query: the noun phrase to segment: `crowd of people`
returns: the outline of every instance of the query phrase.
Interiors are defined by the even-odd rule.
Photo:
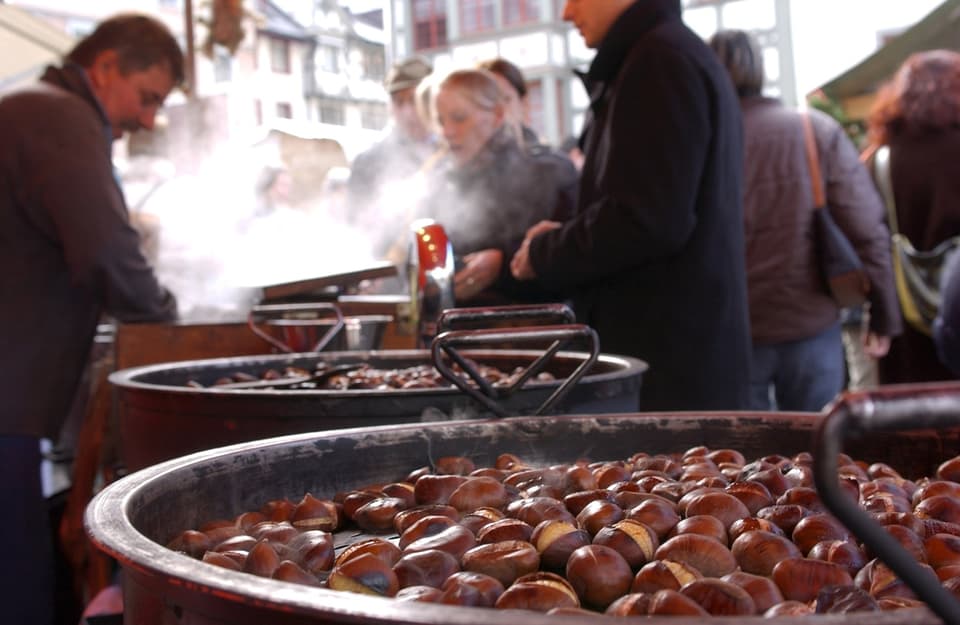
[[[870,166],[870,156],[880,143],[892,147],[897,210],[905,233],[922,250],[960,233],[954,214],[948,166],[960,105],[952,79],[960,67],[951,51],[917,53],[881,93],[868,121],[870,143],[857,146],[838,122],[820,110],[795,108],[764,94],[766,77],[760,45],[748,31],[723,30],[704,42],[683,24],[676,0],[579,0],[565,3],[564,15],[597,53],[583,80],[591,101],[584,130],[555,148],[545,144],[528,124],[526,82],[521,70],[507,59],[495,58],[439,76],[421,58],[403,60],[393,69],[396,76],[418,67],[416,86],[395,106],[394,134],[356,161],[359,165],[404,140],[434,146],[413,158],[402,150],[385,151],[404,159],[403,181],[415,175],[421,184],[403,218],[431,217],[446,227],[458,258],[454,292],[458,306],[562,300],[572,304],[580,320],[598,331],[603,351],[636,356],[648,363],[641,410],[733,409],[819,411],[845,388],[952,379],[947,345],[953,331],[946,315],[925,333],[904,322],[894,273],[888,212]],[[814,228],[815,199],[804,125],[811,127],[826,207],[861,261],[870,285],[864,306],[843,307],[825,286]],[[351,175],[351,186],[392,197],[389,184],[372,185],[362,170]],[[420,112],[416,134],[407,130],[411,110]],[[933,99],[931,83],[954,95]],[[375,201],[361,206],[377,215],[385,207]],[[912,154],[935,144],[936,149],[919,158]],[[946,289],[943,311],[953,311]]]
[[[888,209],[917,249],[927,250],[960,233],[960,189],[952,158],[960,148],[960,54],[944,51],[917,53],[880,92],[869,120],[869,144],[862,155],[835,120],[815,111],[801,112],[764,95],[763,54],[749,32],[721,31],[705,42],[682,22],[680,0],[567,0],[563,13],[597,54],[582,78],[591,100],[583,132],[560,147],[547,146],[529,125],[526,78],[509,59],[495,58],[441,75],[423,58],[404,59],[391,69],[386,81],[393,124],[387,137],[328,180],[338,211],[359,224],[380,224],[377,252],[389,258],[410,222],[430,216],[446,228],[456,255],[455,296],[458,305],[567,301],[599,335],[602,351],[639,357],[649,366],[638,410],[821,410],[846,384],[864,379],[876,384],[946,380],[960,375],[960,269],[947,265],[941,314],[928,332],[903,323],[891,252]],[[129,131],[152,128],[157,109],[184,77],[184,59],[176,40],[159,21],[134,14],[107,19],[33,86],[0,98],[0,243],[3,335],[0,424],[0,491],[11,512],[0,545],[9,562],[0,580],[8,623],[51,623],[51,546],[38,470],[41,438],[54,438],[63,424],[90,351],[95,327],[104,312],[122,321],[171,320],[178,314],[175,297],[159,284],[139,245],[111,165],[111,142]],[[860,333],[849,336],[844,353],[844,312],[824,288],[812,232],[815,204],[804,140],[804,119],[812,125],[827,205],[865,267],[871,286]],[[263,214],[283,210],[290,179],[278,169],[262,178]],[[871,174],[871,159],[880,145],[889,148],[893,196],[886,209]]]

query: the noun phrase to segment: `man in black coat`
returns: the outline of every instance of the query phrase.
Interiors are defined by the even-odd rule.
[[[637,356],[650,364],[641,392],[641,410],[743,409],[747,406],[750,348],[742,210],[742,133],[738,102],[726,73],[709,48],[681,22],[680,0],[567,0],[563,19],[574,22],[588,46],[598,50],[585,79],[592,102],[583,140],[585,154],[577,216],[566,223],[543,222],[531,228],[511,267],[517,279],[537,278],[545,287],[572,294],[579,318],[597,330],[603,351]]]

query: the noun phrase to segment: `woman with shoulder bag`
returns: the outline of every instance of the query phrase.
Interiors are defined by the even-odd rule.
[[[745,139],[745,178],[744,223],[746,238],[749,305],[753,351],[751,382],[754,409],[819,411],[844,388],[845,364],[840,322],[840,307],[829,293],[821,272],[821,251],[816,244],[815,213],[824,206],[853,247],[869,279],[870,325],[863,343],[868,354],[877,357],[885,353],[891,337],[901,330],[890,264],[889,241],[882,204],[853,145],[839,125],[827,115],[814,111],[802,114],[761,93],[764,81],[761,49],[754,38],[744,31],[721,31],[709,43],[731,75],[740,97]],[[816,201],[814,189],[823,186],[823,202]],[[816,185],[815,163],[821,174],[822,185]],[[810,125],[810,141],[806,140],[805,116]]]
[[[890,224],[920,252],[929,252],[960,233],[960,54],[946,49],[914,53],[902,65],[892,79],[879,91],[868,119],[868,155],[884,145],[889,148],[889,178],[895,210]],[[880,381],[884,384],[947,380],[957,377],[939,360],[930,329],[907,323],[903,334],[895,339],[887,356],[880,361]]]

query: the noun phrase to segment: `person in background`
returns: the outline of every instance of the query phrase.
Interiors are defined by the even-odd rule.
[[[506,122],[502,94],[491,72],[469,69],[452,72],[436,86],[434,109],[448,152],[448,163],[435,171],[422,215],[434,219],[444,226],[456,255],[464,264],[456,273],[454,288],[457,303],[470,305],[520,303],[556,298],[530,284],[519,285],[510,275],[508,260],[519,246],[528,227],[544,219],[567,219],[575,201],[574,190],[558,177],[558,170],[552,163],[534,158],[522,148]]]
[[[419,84],[432,73],[432,66],[419,56],[401,60],[391,68],[384,84],[390,98],[391,128],[386,137],[369,149],[356,157],[351,165],[347,191],[348,201],[356,225],[369,230],[378,238],[373,244],[375,253],[380,257],[387,255],[396,241],[398,232],[405,227],[409,216],[402,197],[409,194],[402,188],[421,168],[437,149],[437,139],[418,112],[416,91]]]
[[[573,136],[568,136],[561,144],[560,151],[566,154],[578,171],[582,171],[584,156],[580,146],[578,138]]]
[[[504,58],[498,57],[478,63],[477,67],[491,72],[500,87],[503,94],[506,123],[513,129],[523,146],[528,149],[542,144],[538,135],[528,124],[529,114],[529,108],[528,91],[525,78],[519,67]]]
[[[143,15],[126,14],[108,18],[71,50],[60,67],[48,67],[36,85],[6,94],[0,101],[0,251],[0,290],[5,304],[0,308],[0,392],[5,399],[0,410],[0,496],[7,512],[0,543],[5,563],[0,578],[0,598],[4,624],[45,625],[53,622],[53,546],[40,476],[40,439],[54,439],[62,427],[90,353],[98,320],[104,312],[124,322],[173,320],[177,314],[175,298],[159,284],[141,249],[111,163],[111,143],[127,132],[153,129],[156,113],[172,89],[184,80],[183,56],[175,38],[161,22]]]
[[[813,234],[815,204],[807,158],[802,115],[806,114],[813,128],[829,212],[854,246],[870,277],[870,329],[863,342],[867,354],[878,359],[886,353],[892,336],[898,334],[902,327],[893,280],[889,242],[882,202],[851,141],[838,123],[824,113],[812,110],[802,113],[784,106],[779,100],[762,96],[765,77],[761,47],[752,35],[742,30],[722,30],[708,42],[726,68],[738,93],[743,117],[745,156],[744,219],[748,292],[753,351],[751,375],[752,410],[819,411],[844,388],[844,350],[841,338],[840,309],[827,291],[820,274]]]
[[[960,254],[955,254],[945,267],[941,286],[942,304],[933,325],[933,338],[940,361],[952,372],[955,377],[960,377]]]
[[[256,205],[254,211],[254,217],[267,217],[283,209],[290,210],[290,196],[293,181],[289,171],[284,166],[271,165],[265,167],[258,177],[255,186],[255,193]]]
[[[960,234],[960,88],[960,54],[945,49],[914,53],[907,58],[890,81],[879,90],[867,119],[868,139],[867,157],[882,144],[890,147],[890,174],[895,202],[898,229],[919,250],[930,250],[950,237]],[[904,332],[893,340],[888,354],[878,362],[880,384],[910,383],[953,379],[954,375],[938,358],[933,338],[905,323]]]
[[[528,89],[522,71],[514,63],[499,57],[478,63],[479,68],[489,71],[496,80],[503,95],[505,121],[517,138],[520,144],[534,159],[544,162],[554,171],[557,183],[562,189],[562,197],[569,198],[570,206],[563,209],[563,214],[572,214],[579,185],[579,169],[566,154],[542,142],[536,132],[528,125],[529,111]]]
[[[544,287],[571,293],[579,319],[598,331],[602,351],[640,357],[651,366],[644,376],[641,410],[745,409],[748,397],[750,348],[742,210],[742,133],[738,103],[728,77],[710,48],[681,21],[680,0],[567,0],[562,17],[576,25],[587,46],[597,50],[585,79],[591,103],[582,143],[585,155],[577,214],[565,224],[542,223],[532,227],[511,265],[516,279],[537,279]]]

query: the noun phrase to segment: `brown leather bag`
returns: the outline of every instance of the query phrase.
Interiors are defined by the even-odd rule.
[[[849,240],[833,219],[826,203],[815,137],[809,117],[805,113],[802,117],[808,165],[815,203],[813,227],[818,263],[825,287],[840,308],[859,307],[865,302],[870,289],[870,282],[864,270],[863,264]]]

